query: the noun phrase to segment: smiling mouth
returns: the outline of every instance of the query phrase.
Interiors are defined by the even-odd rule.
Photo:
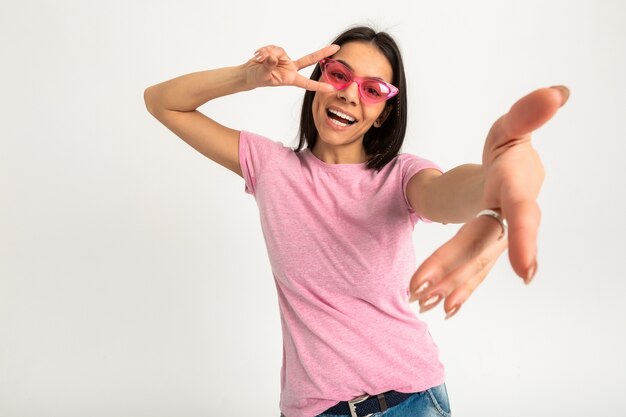
[[[355,123],[356,119],[353,117],[334,109],[327,109],[327,114],[330,120],[335,124],[339,126],[346,127],[351,125]]]

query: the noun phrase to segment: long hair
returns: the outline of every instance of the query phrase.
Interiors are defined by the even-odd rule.
[[[391,65],[393,72],[392,84],[399,88],[399,93],[385,104],[393,107],[383,124],[379,128],[372,127],[364,134],[363,145],[366,153],[369,157],[366,165],[368,169],[380,170],[397,155],[403,143],[406,131],[407,121],[407,104],[406,81],[403,62],[399,48],[394,39],[388,34],[384,32],[376,32],[373,28],[365,26],[359,26],[348,29],[338,36],[332,43],[340,46],[346,43],[355,41],[368,42],[377,47],[387,59]],[[315,91],[306,91],[301,111],[298,147],[293,151],[298,152],[303,150],[306,143],[311,150],[315,146],[318,136],[312,113],[312,104],[315,95]],[[319,80],[322,71],[318,63],[311,74],[311,80]]]

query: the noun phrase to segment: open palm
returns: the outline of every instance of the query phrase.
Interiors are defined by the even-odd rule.
[[[411,301],[419,300],[422,312],[432,309],[443,299],[448,318],[455,313],[484,279],[495,262],[508,246],[511,265],[517,274],[529,283],[537,269],[536,256],[536,245],[540,214],[536,200],[544,178],[544,170],[538,155],[531,145],[531,134],[553,117],[569,96],[569,90],[564,87],[539,89],[518,100],[509,111],[494,123],[488,134],[483,151],[483,169],[485,180],[483,194],[483,207],[497,210],[508,221],[509,229],[507,238],[498,239],[501,232],[499,224],[492,219],[484,216],[472,219],[464,225],[454,237],[443,245],[420,266],[412,278],[410,288],[412,294]]]

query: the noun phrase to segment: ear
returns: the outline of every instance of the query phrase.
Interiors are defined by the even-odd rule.
[[[385,106],[385,107],[381,114],[379,116],[374,123],[374,127],[378,128],[381,127],[384,122],[389,115],[391,111],[393,106],[389,104]]]

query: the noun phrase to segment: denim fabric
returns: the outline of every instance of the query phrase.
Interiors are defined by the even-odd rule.
[[[451,417],[451,410],[447,390],[445,383],[441,385],[416,393],[409,397],[404,401],[382,412],[374,413],[371,417]],[[350,417],[349,414],[336,415],[334,414],[320,414],[315,417]],[[285,416],[281,412],[281,417]]]

